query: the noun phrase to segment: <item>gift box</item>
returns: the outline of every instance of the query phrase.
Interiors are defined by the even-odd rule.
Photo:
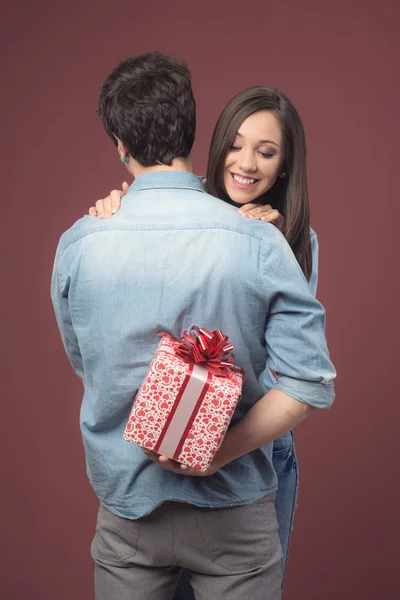
[[[234,357],[232,353],[233,347],[219,330],[212,332],[193,326],[190,331],[185,331],[183,337],[177,340],[164,333],[142,384],[136,396],[128,422],[123,435],[124,439],[131,442],[201,471],[206,471],[222,442],[241,394],[244,373],[243,369],[233,364]]]

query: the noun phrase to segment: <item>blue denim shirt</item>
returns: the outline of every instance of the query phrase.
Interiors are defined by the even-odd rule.
[[[272,444],[245,455],[222,468],[214,476],[199,478],[175,474],[150,461],[140,448],[122,439],[134,397],[144,377],[159,340],[157,333],[166,331],[177,337],[194,324],[210,329],[221,329],[235,346],[236,363],[244,367],[247,375],[242,398],[232,420],[236,423],[270,387],[269,367],[280,374],[273,385],[297,400],[316,407],[329,407],[334,399],[333,379],[335,375],[326,346],[324,309],[311,293],[306,280],[287,242],[274,225],[242,218],[235,208],[207,194],[198,178],[188,172],[146,172],[132,184],[117,214],[106,221],[87,216],[79,220],[60,238],[52,279],[52,295],[56,316],[65,348],[73,367],[85,384],[80,419],[89,479],[101,503],[121,517],[140,518],[166,500],[187,502],[200,506],[226,506],[251,502],[276,489],[276,475],[272,465]]]

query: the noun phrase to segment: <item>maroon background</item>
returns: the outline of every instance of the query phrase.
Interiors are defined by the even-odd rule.
[[[5,467],[2,484],[2,596],[8,600],[28,598],[44,600],[87,600],[93,598],[90,547],[98,504],[86,478],[78,421],[82,388],[64,356],[49,297],[49,280],[58,237],[97,200],[127,176],[95,113],[97,93],[104,78],[120,59],[157,48],[186,59],[191,67],[198,106],[198,132],[194,155],[196,172],[203,173],[213,124],[229,97],[248,86],[266,83],[285,90],[299,109],[307,131],[312,218],[321,246],[319,297],[327,308],[329,345],[338,372],[336,404],[332,410],[316,414],[297,429],[297,444],[301,462],[301,494],[287,577],[286,600],[378,599],[395,596],[400,587],[398,578],[399,490],[397,425],[399,421],[396,335],[399,285],[395,257],[398,246],[398,133],[395,126],[400,98],[395,59],[398,54],[399,6],[395,1],[324,1],[169,2],[34,1],[15,2],[1,23],[3,118],[2,189],[3,293],[3,415],[1,440]]]

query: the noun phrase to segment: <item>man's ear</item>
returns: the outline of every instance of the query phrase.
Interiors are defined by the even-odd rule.
[[[129,153],[124,143],[116,136],[115,137],[117,141],[117,148],[121,159],[126,159],[129,157]]]

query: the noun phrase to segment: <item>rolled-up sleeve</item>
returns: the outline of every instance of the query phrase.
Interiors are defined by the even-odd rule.
[[[316,382],[304,381],[297,379],[293,379],[283,375],[278,375],[275,382],[274,387],[284,392],[296,400],[308,404],[317,408],[326,408],[330,407],[334,400],[334,385],[332,380],[321,382]]]
[[[266,326],[265,338],[268,355],[268,367],[278,374],[273,386],[286,393],[294,399],[318,408],[327,408],[334,402],[334,388],[333,381],[336,375],[334,367],[330,359],[325,336],[325,312],[323,307],[313,296],[297,261],[285,239],[279,232],[269,229],[268,234],[263,241],[260,257],[260,270],[262,274],[265,293],[269,304],[269,313]],[[268,377],[268,368],[261,377]]]

